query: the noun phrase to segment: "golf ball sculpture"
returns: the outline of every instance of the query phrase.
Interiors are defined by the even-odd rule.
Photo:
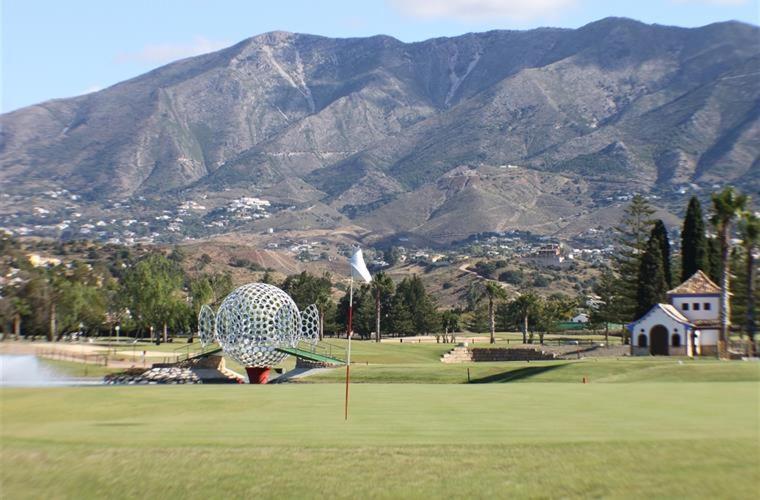
[[[203,346],[208,345],[214,342],[214,334],[215,314],[209,305],[203,305],[200,310],[198,320],[200,339]]]
[[[296,304],[288,294],[275,286],[263,283],[251,283],[238,288],[225,298],[215,315],[209,306],[202,307],[199,316],[199,326],[201,342],[205,346],[216,340],[225,353],[242,365],[248,367],[271,367],[282,361],[288,355],[276,349],[286,347],[295,348],[301,340],[315,345],[318,339],[319,315],[315,305],[310,305],[301,314]]]

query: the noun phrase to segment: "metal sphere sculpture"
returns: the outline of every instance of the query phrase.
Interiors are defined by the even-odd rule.
[[[225,353],[245,367],[271,367],[282,361],[288,355],[276,349],[286,347],[295,348],[301,340],[314,344],[318,341],[318,312],[315,306],[310,306],[301,314],[292,298],[277,287],[263,283],[251,283],[238,288],[224,299],[216,314],[207,306],[202,307],[199,316],[199,325],[201,341],[205,346],[215,339],[220,345]]]
[[[201,344],[204,346],[208,345],[214,342],[215,328],[215,322],[216,316],[211,307],[207,305],[203,305],[200,310],[198,321]]]

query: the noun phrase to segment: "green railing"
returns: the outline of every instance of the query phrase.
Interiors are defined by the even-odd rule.
[[[345,360],[347,357],[347,351],[344,347],[322,341],[315,344],[300,340],[296,347],[299,349],[330,358]]]
[[[191,343],[174,350],[176,354],[176,362],[181,362],[192,358],[204,356],[217,353],[217,352],[221,351],[221,347],[215,343],[212,343],[198,350],[191,350]],[[184,354],[180,352],[185,350]]]

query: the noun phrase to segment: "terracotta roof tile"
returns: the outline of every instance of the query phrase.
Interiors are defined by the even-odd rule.
[[[696,327],[704,329],[720,329],[722,325],[719,320],[698,320],[693,322]]]
[[[669,294],[681,295],[684,294],[719,294],[721,290],[719,286],[712,281],[700,270],[699,270],[688,279],[677,287],[667,292]]]
[[[677,321],[687,324],[692,325],[691,321],[687,318],[671,304],[665,304],[661,303],[657,304],[663,311]]]

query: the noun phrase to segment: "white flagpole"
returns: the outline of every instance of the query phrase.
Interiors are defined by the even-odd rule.
[[[349,391],[350,375],[351,351],[352,323],[353,295],[353,273],[350,282],[350,288],[349,303],[347,337],[348,337],[346,369],[346,387],[345,394],[344,415],[344,419],[347,420],[348,416]]]

